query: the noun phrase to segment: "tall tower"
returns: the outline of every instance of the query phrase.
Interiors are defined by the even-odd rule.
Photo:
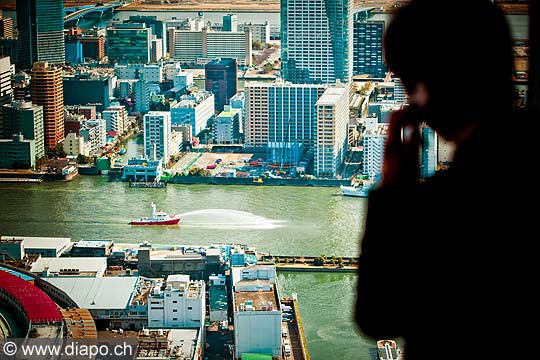
[[[145,115],[143,120],[144,138],[144,149],[146,157],[152,160],[163,159],[163,163],[167,163],[171,154],[171,114],[167,111],[152,111]]]
[[[17,28],[19,32],[19,65],[24,68],[30,68],[35,61],[43,61],[61,64],[65,63],[64,26],[64,4],[63,0],[17,0]]]
[[[238,24],[237,15],[235,14],[227,14],[223,16],[223,31],[236,32],[238,31]]]
[[[205,69],[205,89],[214,93],[215,97],[215,111],[223,111],[225,104],[229,104],[229,100],[237,93],[237,62],[236,58],[218,58],[206,64]]]
[[[352,49],[353,35],[352,0],[281,0],[281,25],[282,67],[285,80],[295,83],[312,83],[333,84],[337,79],[347,83],[352,77]]]
[[[4,130],[5,126],[3,121],[1,108],[3,105],[11,103],[13,97],[11,83],[11,66],[9,57],[0,57],[0,138],[9,138],[13,134],[7,134]]]
[[[64,111],[63,90],[62,73],[61,69],[52,67],[46,62],[36,62],[33,66],[31,84],[32,103],[43,106],[44,129],[45,135],[45,147],[50,149],[56,147],[64,138]]]

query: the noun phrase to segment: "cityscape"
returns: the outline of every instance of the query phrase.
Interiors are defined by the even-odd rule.
[[[408,104],[404,84],[386,69],[382,38],[394,12],[407,1],[372,0],[190,1],[135,0],[127,1],[11,0],[0,6],[0,197],[4,205],[0,225],[0,356],[18,356],[31,345],[59,346],[65,355],[69,341],[108,344],[107,355],[144,359],[402,359],[401,339],[371,339],[358,332],[352,317],[359,248],[369,190],[380,176],[390,113]],[[528,1],[495,1],[505,11],[514,41],[516,108],[527,105],[528,61]],[[428,126],[421,127],[420,177],[428,178],[452,162],[453,148]]]

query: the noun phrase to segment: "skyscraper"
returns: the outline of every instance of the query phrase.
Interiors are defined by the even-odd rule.
[[[327,84],[334,83],[337,79],[347,83],[352,77],[352,37],[353,33],[352,10],[352,0],[281,0],[281,23],[282,69],[285,80],[295,83],[320,83]]]
[[[169,162],[169,156],[171,153],[171,116],[170,112],[160,111],[152,111],[144,116],[143,124],[144,134],[144,149],[146,157],[153,160],[163,159],[164,163]]]
[[[236,58],[218,58],[205,65],[205,89],[214,93],[215,97],[215,111],[223,111],[225,104],[229,104],[229,99],[235,95],[237,91],[237,63]]]
[[[109,58],[109,63],[148,63],[151,61],[152,39],[152,29],[144,23],[125,23],[121,24],[116,24],[112,27],[107,29],[107,39],[108,43],[107,54]]]
[[[1,108],[5,104],[11,103],[13,97],[11,83],[11,66],[9,57],[0,57],[0,139],[6,137],[10,138],[12,134],[6,133],[4,130],[4,125]]]
[[[22,134],[26,140],[34,140],[35,148],[35,157],[39,159],[45,155],[44,138],[43,107],[31,103],[23,100],[15,100],[10,104],[6,104],[0,109],[4,120],[4,128],[5,138],[11,138],[15,134]]]
[[[52,67],[46,62],[35,62],[33,66],[31,84],[32,103],[43,106],[43,112],[45,136],[45,147],[49,149],[54,148],[64,139],[64,106],[63,93],[62,72],[61,68]]]
[[[17,27],[19,34],[19,65],[24,68],[30,68],[35,61],[63,64],[65,62],[64,27],[64,4],[63,0],[17,0]]]
[[[246,84],[246,117],[245,140],[246,144],[266,147],[269,142],[284,143],[296,143],[301,144],[309,150],[313,150],[316,144],[317,130],[317,112],[316,103],[326,90],[328,86],[315,84],[292,84],[288,82],[278,81],[274,83],[261,83],[251,82]]]
[[[373,77],[384,78],[387,70],[384,63],[382,46],[384,30],[385,25],[384,21],[370,21],[359,18],[354,21],[353,40],[354,38],[353,49],[353,75],[360,75],[367,74]]]
[[[13,38],[13,23],[11,18],[9,17],[4,17],[0,9],[0,38]]]
[[[223,16],[223,31],[237,32],[238,30],[238,26],[237,15],[235,14],[227,14]]]

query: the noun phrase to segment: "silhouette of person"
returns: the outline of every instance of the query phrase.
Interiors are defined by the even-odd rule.
[[[402,339],[406,360],[515,358],[520,351],[520,341],[529,336],[521,322],[531,322],[533,310],[531,305],[535,262],[528,249],[534,221],[523,203],[533,199],[532,177],[525,172],[531,165],[531,142],[527,138],[532,118],[513,110],[514,92],[512,78],[513,62],[511,38],[504,14],[489,0],[455,0],[442,4],[438,1],[414,0],[398,10],[388,27],[384,41],[386,63],[390,70],[402,80],[409,97],[409,105],[391,115],[380,183],[369,194],[367,215],[361,245],[355,311],[356,321],[363,333],[376,339]],[[418,179],[421,137],[419,124],[426,124],[456,148],[450,167],[423,181]]]

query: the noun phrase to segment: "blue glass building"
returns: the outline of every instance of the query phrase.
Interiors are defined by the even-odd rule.
[[[64,37],[64,4],[63,0],[17,0],[16,6],[17,10],[17,27],[19,34],[19,61],[18,65],[22,68],[30,68],[35,61],[42,61],[50,63],[63,64],[65,60]]]
[[[378,78],[384,78],[387,70],[383,58],[383,49],[382,45],[385,25],[384,21],[373,21],[361,19],[355,19],[353,29],[353,75],[362,75],[366,74]]]
[[[345,83],[350,80],[352,75],[352,49],[353,35],[352,0],[281,0],[281,24],[282,70],[284,79],[293,83],[322,84],[334,83],[338,79]]]

